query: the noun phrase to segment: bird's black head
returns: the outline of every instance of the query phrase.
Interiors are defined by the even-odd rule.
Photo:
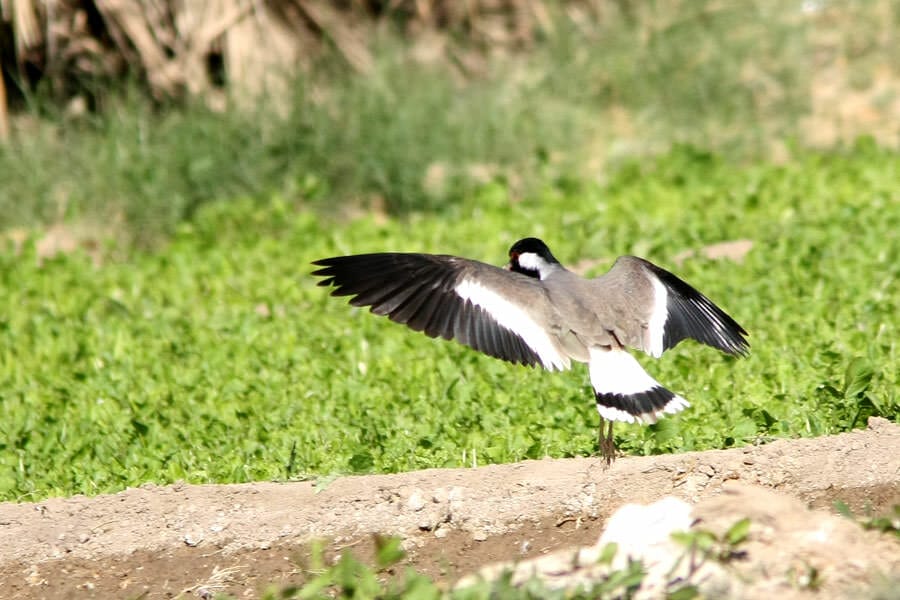
[[[556,266],[560,264],[543,241],[537,238],[530,237],[519,240],[509,250],[510,261],[507,267],[509,270],[536,278],[543,279]]]

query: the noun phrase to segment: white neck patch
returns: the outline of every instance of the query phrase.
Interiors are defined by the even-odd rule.
[[[528,270],[533,270],[539,273],[540,279],[544,279],[549,273],[551,269],[551,264],[537,254],[530,252],[526,252],[518,255],[518,263],[521,268]]]

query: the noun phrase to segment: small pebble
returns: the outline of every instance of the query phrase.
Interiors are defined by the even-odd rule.
[[[409,497],[407,500],[407,507],[411,510],[415,512],[422,510],[426,504],[423,494],[420,490],[415,490]]]

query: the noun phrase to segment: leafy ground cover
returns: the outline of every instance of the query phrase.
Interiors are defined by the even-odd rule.
[[[735,166],[714,156],[682,147],[655,162],[627,164],[602,185],[548,179],[536,193],[514,202],[507,183],[496,179],[437,214],[411,213],[401,218],[382,214],[337,218],[274,197],[264,205],[251,198],[208,204],[180,226],[168,245],[153,251],[132,251],[98,266],[81,253],[38,262],[32,243],[18,256],[9,244],[0,257],[0,494],[4,500],[113,491],[148,481],[233,482],[403,470],[588,454],[594,450],[596,417],[584,367],[552,375],[492,360],[453,343],[432,340],[328,296],[309,275],[311,260],[337,254],[385,250],[448,252],[502,264],[509,244],[525,234],[544,237],[565,264],[584,258],[604,258],[588,272],[601,273],[618,254],[634,253],[675,270],[733,314],[751,332],[752,356],[738,361],[687,342],[657,361],[644,361],[653,375],[694,403],[690,410],[651,427],[617,426],[617,443],[626,453],[651,454],[748,444],[779,436],[813,436],[863,426],[869,414],[900,418],[897,390],[900,361],[896,313],[900,304],[900,198],[897,154],[862,141],[848,153],[801,153],[784,165]],[[755,244],[741,262],[693,257],[676,266],[676,254],[736,238]]]

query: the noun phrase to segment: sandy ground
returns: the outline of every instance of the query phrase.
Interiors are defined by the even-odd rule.
[[[236,485],[146,485],[111,495],[48,500],[38,503],[0,503],[0,598],[145,598],[198,597],[200,589],[227,592],[239,598],[258,598],[270,584],[300,583],[310,540],[327,540],[331,553],[349,548],[360,558],[370,557],[373,532],[402,535],[410,565],[448,583],[495,560],[522,560],[571,546],[594,544],[603,528],[604,520],[623,503],[648,503],[670,495],[695,503],[718,496],[731,480],[763,487],[800,500],[811,509],[831,511],[834,500],[844,500],[854,511],[883,513],[900,502],[900,427],[883,419],[871,419],[868,429],[830,437],[778,441],[756,447],[661,456],[620,458],[607,470],[600,459],[587,458],[544,460],[469,469],[437,469],[402,474],[347,477],[328,482],[259,483]]]

